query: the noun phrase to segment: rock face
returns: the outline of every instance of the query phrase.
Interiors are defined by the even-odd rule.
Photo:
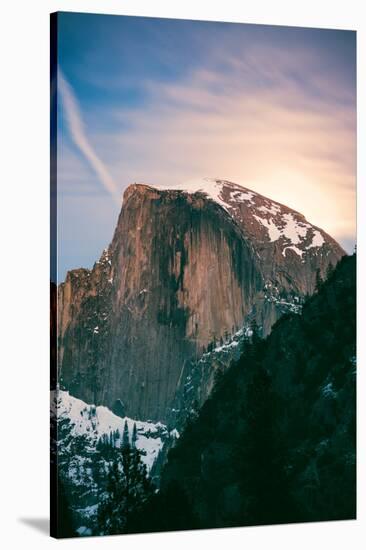
[[[254,316],[265,336],[281,314],[280,302],[293,302],[314,291],[317,270],[323,277],[330,263],[335,265],[345,251],[323,231],[309,224],[301,214],[236,184],[220,180],[201,180],[178,187],[166,189],[134,184],[125,190],[122,208],[112,242],[91,270],[79,269],[69,272],[58,290],[58,362],[60,383],[73,395],[89,402],[114,408],[118,403],[129,417],[166,421],[187,361],[200,356],[212,342],[236,332]]]

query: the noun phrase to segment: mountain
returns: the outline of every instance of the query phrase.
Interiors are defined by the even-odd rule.
[[[161,478],[160,490],[129,526],[130,532],[171,530],[314,521],[344,520],[356,518],[356,259],[355,255],[342,258],[335,270],[312,297],[307,300],[300,315],[287,313],[277,323],[265,341],[254,331],[250,341],[246,341],[240,358],[224,373],[195,419],[190,420],[181,436],[169,453]]]
[[[74,396],[87,402],[107,406],[118,415],[167,423],[193,359],[197,361],[209,349],[216,348],[221,339],[227,341],[241,330],[246,330],[255,318],[265,337],[285,310],[298,307],[306,296],[313,293],[318,278],[324,278],[329,265],[335,265],[344,254],[342,248],[325,232],[307,222],[303,216],[291,209],[232,182],[206,179],[166,189],[140,184],[129,185],[124,194],[122,208],[112,241],[91,270],[80,268],[68,272],[65,282],[58,286],[58,363],[60,384]],[[206,398],[213,382],[209,375],[203,394]]]

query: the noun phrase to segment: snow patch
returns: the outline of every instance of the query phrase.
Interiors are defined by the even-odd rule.
[[[293,245],[299,244],[302,240],[306,236],[308,231],[312,227],[308,224],[303,222],[298,222],[291,213],[282,215],[282,217],[285,221],[285,225],[282,231],[282,235],[289,239]]]
[[[317,230],[312,230],[314,231],[313,238],[311,244],[306,248],[308,249],[316,247],[321,247],[325,242],[325,240],[321,233]]]
[[[70,395],[68,391],[58,390],[53,395],[54,406],[53,409],[57,415],[58,419],[63,418],[69,418],[73,426],[72,430],[77,435],[87,434],[95,444],[103,434],[109,434],[117,430],[122,434],[126,420],[131,440],[134,426],[136,423],[137,436],[136,447],[143,452],[142,460],[146,466],[149,472],[163,446],[163,440],[169,435],[166,426],[160,422],[156,423],[135,420],[128,417],[122,418],[116,415],[105,406],[94,406],[87,403]]]
[[[247,201],[252,202],[252,200],[255,195],[255,193],[251,191],[240,191],[236,190],[234,191],[230,191],[229,194],[230,199],[234,200],[236,202],[242,202],[240,203],[247,202]]]
[[[230,185],[229,198],[235,202],[251,202],[256,195],[256,193],[247,189],[244,187],[235,183],[213,178],[197,178],[175,185],[167,187],[163,186],[153,186],[160,190],[179,190],[191,194],[199,192],[206,194],[211,199],[220,205],[231,215],[230,209],[233,207],[228,201],[223,199],[222,191],[225,185]]]
[[[281,237],[282,233],[281,231],[274,222],[270,219],[262,218],[256,215],[253,215],[254,218],[268,230],[268,235],[270,239],[271,243],[277,240]]]
[[[308,238],[308,232],[312,231],[312,242],[306,249],[322,246],[325,242],[323,235],[298,214],[289,212],[279,204],[274,202],[239,184],[216,178],[197,178],[170,187],[162,186],[152,186],[160,190],[176,190],[191,194],[199,192],[203,193],[209,198],[218,204],[233,218],[243,223],[239,203],[246,203],[254,213],[252,215],[267,231],[270,242],[274,242],[282,238],[289,240],[282,253],[285,257],[287,249],[291,249],[302,258],[303,252],[298,246]]]
[[[332,382],[329,382],[329,383],[324,386],[323,385],[322,391],[323,395],[328,398],[334,398],[338,395],[337,394],[334,389],[333,386]]]
[[[287,250],[293,250],[298,256],[302,258],[304,251],[314,247],[320,247],[326,242],[319,231],[314,229],[310,224],[304,221],[300,221],[291,213],[287,213],[280,216],[279,220],[274,221],[272,217],[268,218],[264,218],[254,214],[254,218],[267,229],[269,238],[271,242],[276,241],[282,237],[291,243],[283,248],[282,254],[285,258]],[[313,233],[312,242],[302,251],[297,245],[303,244],[306,239],[307,239],[309,230]],[[271,214],[279,206],[273,205],[269,208],[262,206],[256,210],[266,212],[272,211]]]
[[[85,526],[80,526],[80,527],[76,529],[76,533],[77,532],[79,536],[91,536],[92,534],[92,533],[91,529]]]
[[[263,212],[267,214],[272,214],[270,215],[274,216],[281,212],[281,207],[280,209],[279,205],[273,203],[269,203],[269,207],[268,205],[266,206],[263,205],[257,208],[258,211]]]
[[[94,505],[90,505],[83,508],[80,508],[76,510],[83,518],[87,518],[87,519],[95,517],[98,511],[98,504],[92,504]]]
[[[287,251],[288,250],[292,250],[298,255],[302,258],[303,252],[305,251],[303,251],[294,245],[290,246],[288,246],[283,249],[282,254],[285,258]]]

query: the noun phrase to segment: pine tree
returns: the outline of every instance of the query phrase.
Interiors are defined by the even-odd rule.
[[[98,512],[98,528],[100,534],[115,534],[128,532],[128,525],[130,518],[136,514],[147,500],[154,493],[154,488],[147,474],[146,468],[141,459],[141,453],[136,447],[132,447],[127,440],[128,430],[124,429],[124,442],[121,449],[113,449],[113,458],[109,470],[106,489],[101,497]]]
[[[136,422],[135,422],[133,427],[132,440],[132,447],[136,447],[137,435],[137,429]]]
[[[123,432],[122,441],[122,448],[128,446],[129,446],[129,432],[127,420],[125,420],[124,428]]]
[[[124,508],[125,504],[124,485],[124,475],[121,466],[121,461],[118,453],[109,467],[106,490],[100,499],[100,503],[98,509],[98,534],[115,534],[124,532],[126,521],[126,516]]]

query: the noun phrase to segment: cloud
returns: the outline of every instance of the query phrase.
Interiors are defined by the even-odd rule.
[[[205,176],[222,177],[242,184],[302,212],[313,223],[321,227],[343,243],[350,242],[355,238],[356,113],[353,87],[338,70],[328,70],[328,65],[310,48],[285,48],[254,45],[243,50],[238,44],[237,51],[228,55],[226,50],[172,80],[145,78],[137,83],[147,92],[142,104],[131,105],[121,102],[120,106],[97,103],[88,113],[90,128],[87,142],[76,100],[69,85],[63,77],[63,100],[71,134],[75,143],[87,158],[105,187],[112,188],[105,183],[118,181],[124,187],[135,181],[169,186],[195,177]],[[109,121],[102,133],[100,120]],[[94,150],[102,155],[105,165],[96,156]],[[118,193],[114,183],[112,195]],[[106,171],[108,165],[107,180],[103,176]],[[221,42],[216,51],[221,51]],[[100,162],[103,169],[100,175]]]
[[[85,133],[81,112],[79,107],[77,99],[71,86],[59,68],[58,75],[58,90],[60,94],[63,108],[72,140],[87,160],[102,184],[115,201],[119,202],[119,191],[117,186],[104,163],[99,157],[90,143]]]
[[[168,83],[155,81],[144,83],[150,95],[142,108],[114,109],[115,124],[112,131],[93,135],[93,141],[102,152],[115,178],[127,185],[134,181],[166,185],[199,176],[215,176],[233,180],[286,204],[305,214],[310,221],[323,228],[338,240],[355,238],[355,159],[356,143],[354,98],[334,76],[326,78],[322,67],[309,54],[262,51],[227,60],[224,68],[206,66],[203,70],[194,70],[178,81]]]

